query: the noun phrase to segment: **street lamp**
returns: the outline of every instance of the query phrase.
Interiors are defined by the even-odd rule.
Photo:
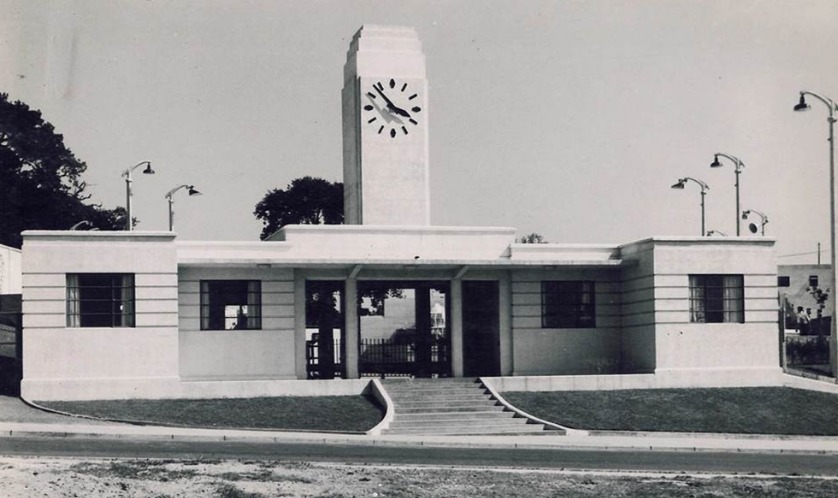
[[[685,177],[678,180],[676,184],[672,185],[671,188],[676,189],[684,189],[687,182],[690,181],[697,183],[701,189],[701,235],[706,236],[705,227],[705,201],[706,191],[709,190],[709,186],[702,181],[689,177]]]
[[[834,287],[838,282],[838,277],[836,265],[836,228],[835,195],[834,140],[834,124],[836,120],[834,113],[838,108],[832,99],[814,93],[801,90],[799,103],[794,106],[794,111],[808,111],[810,107],[805,100],[805,96],[810,96],[822,102],[828,108],[829,138],[829,174],[830,196],[830,235],[831,257],[831,269]],[[836,293],[832,291],[833,316],[831,321],[830,344],[830,364],[833,377],[838,377],[838,327],[838,321],[835,316],[838,309],[836,302]]]
[[[754,214],[760,217],[761,235],[764,236],[765,234],[765,226],[769,221],[768,217],[763,213],[759,211],[753,210],[746,210],[742,212],[742,220],[747,220],[749,215],[753,213]],[[749,228],[752,233],[756,233],[758,229],[753,223],[749,224]]]
[[[733,162],[735,166],[736,181],[735,185],[736,191],[736,235],[740,237],[740,222],[739,218],[740,208],[740,185],[739,176],[744,165],[744,163],[738,158],[734,156],[719,152],[714,154],[714,160],[709,167],[716,168],[723,166],[719,161],[719,157],[725,158]]]
[[[178,191],[182,189],[187,189],[189,196],[201,195],[201,192],[197,191],[192,185],[188,185],[184,184],[174,188],[167,193],[165,197],[168,201],[169,227],[169,231],[173,231],[173,227],[174,211],[173,207],[174,203],[173,195]]]
[[[126,222],[126,230],[133,230],[132,215],[132,207],[131,203],[132,193],[132,171],[143,165],[147,167],[143,170],[143,174],[153,174],[156,172],[152,169],[150,161],[143,161],[125,170],[122,175],[126,180],[126,209],[127,213]]]

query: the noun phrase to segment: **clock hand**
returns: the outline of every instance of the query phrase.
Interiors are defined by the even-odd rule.
[[[386,101],[387,105],[387,109],[391,111],[396,114],[409,118],[411,115],[404,110],[396,106],[376,85],[373,85],[374,88],[381,97]]]

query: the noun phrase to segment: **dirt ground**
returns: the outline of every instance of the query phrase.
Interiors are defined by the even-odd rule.
[[[793,496],[838,496],[838,480],[797,477],[642,473],[614,473],[527,469],[504,469],[420,466],[395,466],[257,461],[203,461],[49,458],[1,457],[0,462],[0,495],[8,497],[204,497],[241,498],[282,497],[426,497],[591,496],[714,497],[750,496],[788,497]]]

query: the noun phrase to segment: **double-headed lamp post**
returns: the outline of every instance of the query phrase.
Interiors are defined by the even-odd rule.
[[[125,177],[126,185],[126,230],[133,230],[132,213],[132,206],[131,202],[132,196],[132,172],[140,166],[146,165],[146,167],[143,171],[143,174],[153,174],[156,172],[152,169],[150,161],[143,161],[125,170],[121,175]]]
[[[685,177],[678,180],[676,184],[672,185],[671,188],[676,189],[684,189],[687,182],[690,181],[694,182],[700,186],[701,190],[701,236],[706,236],[705,225],[705,201],[706,191],[709,190],[709,186],[705,182],[689,177]]]
[[[759,211],[750,209],[751,210],[744,210],[742,213],[742,220],[747,220],[749,215],[753,214],[757,215],[760,219],[760,227],[761,235],[764,236],[765,234],[765,226],[769,221],[768,217],[763,213]],[[751,223],[751,232],[756,234],[756,226]]]
[[[736,194],[736,235],[740,237],[740,222],[739,218],[740,210],[740,182],[739,178],[742,168],[744,168],[744,163],[739,158],[725,153],[717,152],[714,156],[714,160],[709,166],[713,168],[721,167],[722,165],[719,161],[719,157],[727,159],[731,161],[735,164],[735,170],[736,180],[735,184]]]
[[[189,196],[200,195],[202,193],[195,189],[193,185],[188,185],[184,184],[174,188],[169,191],[165,196],[168,201],[168,207],[169,231],[173,231],[174,209],[173,207],[174,203],[173,195],[178,191],[182,189],[187,189]]]
[[[801,90],[799,103],[794,106],[794,111],[808,111],[810,107],[805,100],[805,96],[810,96],[826,105],[828,109],[829,139],[829,174],[830,196],[830,225],[831,271],[833,279],[833,290],[832,294],[833,314],[831,321],[830,344],[830,364],[833,377],[838,377],[838,321],[836,299],[836,287],[838,287],[838,275],[836,265],[836,223],[835,200],[834,131],[834,124],[836,120],[834,113],[838,108],[833,100],[815,93]]]

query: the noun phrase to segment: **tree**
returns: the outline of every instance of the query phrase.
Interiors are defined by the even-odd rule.
[[[544,244],[549,242],[544,239],[543,235],[534,232],[527,235],[522,236],[516,239],[516,242],[520,243],[531,244]]]
[[[284,189],[274,189],[268,192],[255,207],[254,214],[264,224],[260,239],[265,239],[283,226],[293,224],[343,224],[343,184],[339,182],[330,182],[320,178],[306,176],[294,180]]]
[[[89,196],[85,194],[86,183],[81,178],[87,166],[65,146],[62,135],[58,134],[50,123],[43,120],[40,111],[31,109],[21,101],[9,102],[8,94],[0,93],[0,244],[21,248],[22,243],[21,232],[30,229],[67,229],[79,221],[88,220],[92,226],[102,230],[116,230],[120,228],[119,216],[124,216],[124,210],[107,210],[98,205],[85,204]]]

